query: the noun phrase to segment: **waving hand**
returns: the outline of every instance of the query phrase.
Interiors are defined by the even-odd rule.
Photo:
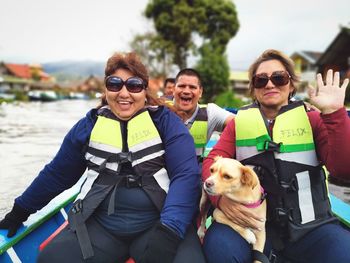
[[[311,104],[315,106],[324,114],[328,114],[336,111],[344,106],[345,94],[346,88],[349,82],[349,79],[345,79],[340,87],[340,79],[339,72],[335,72],[334,75],[331,69],[327,71],[325,84],[321,74],[317,74],[317,89],[311,86],[309,88],[309,95]]]

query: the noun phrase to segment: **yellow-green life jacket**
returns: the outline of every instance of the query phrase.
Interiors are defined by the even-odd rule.
[[[275,119],[275,123],[270,133],[267,123],[260,111],[258,105],[254,104],[240,109],[235,119],[236,129],[236,159],[247,165],[254,165],[261,182],[268,194],[267,202],[268,206],[268,224],[274,229],[283,229],[278,235],[294,241],[316,227],[333,220],[325,182],[325,175],[316,155],[312,129],[303,102],[295,102],[283,107]]]
[[[208,124],[208,118],[207,109],[206,105],[200,105],[200,107],[198,110],[197,114],[193,123],[189,131],[192,136],[194,140],[196,152],[197,157],[202,157],[207,140]]]

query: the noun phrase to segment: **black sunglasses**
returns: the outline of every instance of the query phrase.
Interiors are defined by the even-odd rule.
[[[256,89],[260,89],[266,86],[269,80],[271,80],[272,83],[278,87],[286,85],[289,83],[291,77],[288,72],[284,71],[276,71],[272,73],[270,77],[265,73],[258,74],[254,75],[252,79],[253,87]]]
[[[105,80],[105,85],[108,91],[117,92],[118,92],[122,89],[124,85],[129,92],[134,93],[138,93],[142,91],[142,90],[146,88],[146,86],[144,82],[141,78],[135,77],[131,77],[124,81],[119,77],[113,76],[108,76]]]

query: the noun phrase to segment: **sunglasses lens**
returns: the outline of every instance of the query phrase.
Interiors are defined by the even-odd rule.
[[[106,87],[109,91],[116,92],[120,91],[122,88],[124,84],[123,80],[121,78],[113,76],[111,76],[107,78],[105,82]]]
[[[257,75],[256,74],[253,78],[253,86],[255,89],[259,89],[265,87],[270,79],[275,86],[279,87],[281,86],[288,85],[290,77],[288,73],[284,71],[276,71],[275,73],[274,71],[270,77],[266,74],[264,73]]]
[[[254,88],[258,89],[262,88],[266,86],[269,80],[268,76],[264,74],[260,75],[258,75],[254,76],[253,80],[253,84]]]
[[[125,83],[126,87],[128,91],[133,93],[137,93],[141,92],[144,88],[144,83],[142,79],[135,77],[131,77],[133,78],[129,78]]]
[[[273,84],[277,86],[283,86],[289,83],[289,75],[285,72],[274,72],[271,76],[270,78]]]

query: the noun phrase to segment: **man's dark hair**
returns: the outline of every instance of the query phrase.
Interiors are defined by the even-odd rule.
[[[166,86],[168,82],[176,84],[175,83],[175,78],[166,78],[164,81],[164,88]]]
[[[198,78],[198,82],[200,86],[202,86],[201,81],[201,77],[199,73],[199,72],[192,68],[186,68],[181,70],[177,73],[177,74],[175,78],[175,83],[177,82],[179,77],[183,75],[192,76],[194,76]]]

